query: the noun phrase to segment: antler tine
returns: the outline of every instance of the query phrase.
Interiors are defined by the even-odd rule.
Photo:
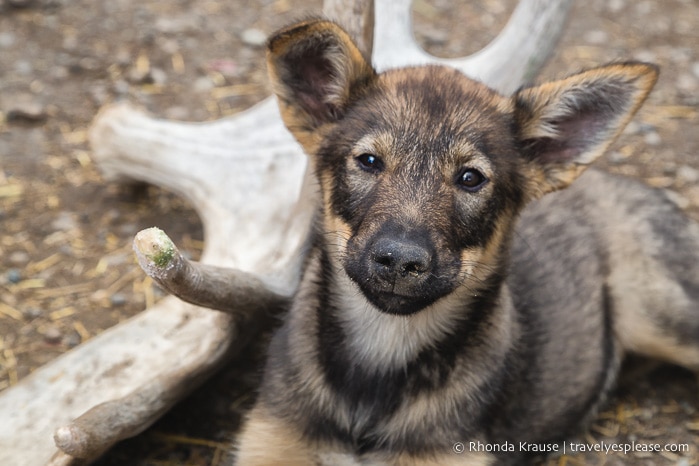
[[[533,79],[550,55],[564,28],[566,18],[573,0],[521,0],[501,33],[486,47],[473,55],[457,59],[443,59],[433,56],[422,50],[416,42],[412,33],[411,0],[396,0],[391,2],[377,2],[375,9],[375,18],[374,65],[381,71],[392,67],[436,63],[452,66],[471,76],[506,94],[514,92],[517,88]]]
[[[341,19],[341,23],[344,29],[346,29],[355,40],[359,49],[368,57],[372,56],[374,40],[374,0],[325,0],[323,6],[323,14],[330,19]],[[348,15],[347,11],[352,11],[352,14]]]

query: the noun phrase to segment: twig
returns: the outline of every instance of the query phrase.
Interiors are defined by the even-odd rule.
[[[287,308],[289,297],[274,291],[271,284],[266,283],[255,275],[234,269],[213,266],[187,260],[180,252],[169,237],[159,228],[149,228],[138,233],[134,239],[133,246],[141,268],[162,287],[172,294],[187,302],[204,307],[238,315],[265,310],[274,312]]]

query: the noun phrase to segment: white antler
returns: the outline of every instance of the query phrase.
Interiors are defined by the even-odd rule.
[[[565,24],[572,0],[521,0],[503,30],[487,47],[468,57],[456,59],[440,59],[425,52],[416,42],[412,34],[411,0],[397,0],[375,3],[376,22],[373,62],[378,71],[400,66],[439,63],[457,68],[469,76],[483,82],[505,94],[510,94],[523,84],[534,78],[551,53],[556,44]]]
[[[86,464],[120,439],[139,433],[220,365],[226,355],[234,354],[268,322],[269,313],[253,304],[274,309],[292,294],[297,285],[303,247],[314,209],[315,187],[308,175],[304,182],[305,160],[300,148],[283,127],[274,99],[269,99],[245,112],[216,122],[196,124],[156,120],[126,103],[105,108],[95,119],[90,135],[94,158],[106,176],[138,179],[167,187],[188,199],[202,218],[206,232],[202,266],[187,263],[159,231],[140,233],[135,245],[146,271],[167,289],[186,300],[226,311],[213,311],[168,297],[144,312],[68,352],[0,394],[0,465],[26,466]],[[506,93],[532,77],[555,45],[571,0],[522,0],[502,34],[481,52],[462,60],[439,60],[421,51],[412,38],[408,0],[376,1],[375,14],[372,0],[326,0],[323,12],[345,25],[368,57],[374,50],[374,63],[379,69],[437,61],[455,66]],[[231,283],[222,293],[215,288]],[[210,266],[237,269],[232,271]]]

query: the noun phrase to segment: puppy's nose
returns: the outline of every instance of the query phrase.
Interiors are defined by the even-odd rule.
[[[430,270],[432,259],[432,255],[427,248],[417,243],[406,240],[399,240],[388,237],[382,237],[375,242],[373,250],[373,257],[375,272],[384,279],[413,278],[417,278]]]

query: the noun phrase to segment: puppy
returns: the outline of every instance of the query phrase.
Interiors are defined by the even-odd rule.
[[[285,124],[305,149],[318,182],[317,216],[301,284],[281,327],[272,339],[259,398],[240,436],[237,465],[489,465],[521,462],[531,453],[553,449],[592,417],[614,384],[623,355],[629,351],[699,370],[699,229],[662,193],[630,180],[586,169],[614,140],[650,92],[659,73],[653,65],[635,62],[611,64],[504,96],[450,68],[428,65],[376,73],[344,30],[332,22],[311,19],[280,30],[267,41],[269,70]]]

